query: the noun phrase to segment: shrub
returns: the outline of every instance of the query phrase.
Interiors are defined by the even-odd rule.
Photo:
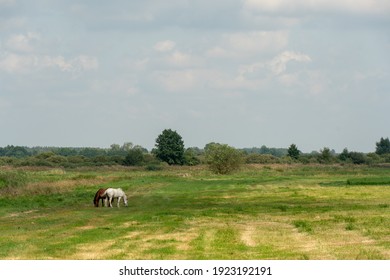
[[[200,164],[200,160],[196,155],[194,150],[190,148],[188,148],[184,153],[184,164],[187,165],[192,166]]]
[[[129,166],[139,166],[143,164],[144,162],[144,156],[142,150],[138,149],[131,149],[126,156],[124,160],[123,164]]]
[[[236,149],[225,144],[214,144],[216,143],[206,146],[206,159],[209,166],[210,170],[217,174],[228,174],[239,169],[243,161],[242,153],[237,150]]]
[[[280,162],[279,158],[276,157],[272,155],[266,154],[251,154],[245,157],[245,163],[252,164],[267,164],[278,163]]]
[[[28,180],[27,175],[25,172],[17,171],[14,171],[10,172],[0,172],[0,189],[2,193],[7,194],[11,194],[15,193],[17,189],[23,187],[27,184]]]

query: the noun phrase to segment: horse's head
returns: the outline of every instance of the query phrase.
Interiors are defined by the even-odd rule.
[[[124,195],[123,198],[125,206],[128,207],[128,202],[127,197],[128,196]]]

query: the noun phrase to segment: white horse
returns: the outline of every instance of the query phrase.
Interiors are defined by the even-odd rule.
[[[102,194],[106,196],[105,200],[105,204],[107,207],[107,201],[109,202],[109,206],[112,207],[112,201],[114,198],[118,198],[117,207],[119,207],[120,201],[123,197],[123,199],[125,206],[128,206],[127,196],[126,195],[123,191],[123,190],[119,188],[117,189],[111,188],[109,188]]]

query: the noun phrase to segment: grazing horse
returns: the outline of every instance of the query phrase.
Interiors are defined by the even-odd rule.
[[[100,198],[102,202],[102,208],[103,206],[103,202],[106,198],[106,195],[103,193],[107,190],[105,189],[101,188],[96,192],[93,202],[95,206],[95,207],[99,207],[99,202]]]
[[[120,201],[123,197],[123,199],[125,206],[128,206],[127,199],[127,197],[123,190],[119,188],[119,189],[108,188],[103,194],[105,197],[106,195],[106,202],[108,199],[109,205],[110,207],[114,207],[112,205],[112,201],[114,198],[118,198],[117,207],[119,207]]]

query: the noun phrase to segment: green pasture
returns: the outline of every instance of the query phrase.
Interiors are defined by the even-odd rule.
[[[372,259],[390,259],[390,171],[388,167],[308,165],[268,165],[264,166],[247,166],[241,171],[231,175],[214,175],[203,167],[168,167],[163,170],[147,171],[141,168],[106,168],[66,170],[58,169],[19,169],[1,167],[0,172],[0,259],[196,259]],[[95,192],[102,187],[122,188],[128,195],[129,207],[112,208],[94,207],[92,202]]]

